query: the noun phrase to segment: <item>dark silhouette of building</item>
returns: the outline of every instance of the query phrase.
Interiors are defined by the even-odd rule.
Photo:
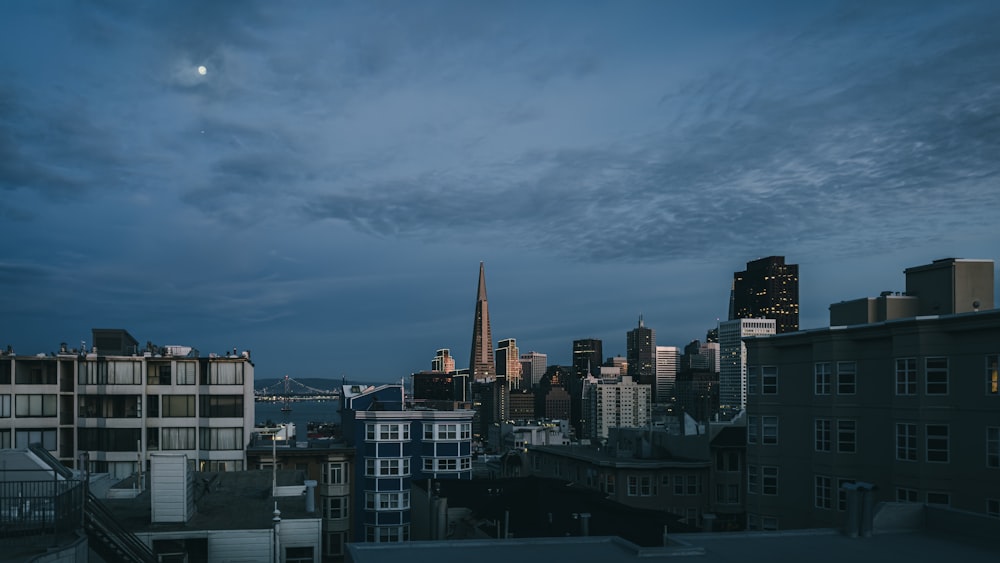
[[[413,398],[417,400],[430,401],[462,402],[467,400],[467,375],[459,372],[446,373],[437,371],[423,371],[411,374],[413,394]]]
[[[487,294],[485,280],[484,265],[481,261],[480,266],[476,305],[469,365],[470,376],[473,381],[485,379],[492,379],[496,374],[493,352],[492,338],[487,299]]]
[[[638,384],[655,385],[655,330],[644,326],[643,317],[640,315],[638,327],[627,332],[627,356],[628,373]]]
[[[735,272],[731,292],[730,301],[729,320],[752,318],[763,318],[776,320],[776,333],[794,332],[799,330],[799,307],[798,264],[786,264],[784,256],[770,256],[749,262],[745,271]]]
[[[572,355],[574,368],[578,377],[583,377],[588,374],[596,376],[599,376],[603,356],[602,349],[602,341],[599,339],[581,339],[573,341],[573,348]]]

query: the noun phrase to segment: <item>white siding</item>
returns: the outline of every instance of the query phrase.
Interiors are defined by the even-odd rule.
[[[151,454],[151,519],[152,523],[177,522],[186,522],[193,513],[193,491],[187,469],[187,456],[180,454]]]

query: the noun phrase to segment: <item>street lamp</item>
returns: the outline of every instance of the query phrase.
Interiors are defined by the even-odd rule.
[[[278,563],[281,561],[280,554],[279,538],[280,534],[280,524],[281,520],[280,515],[281,513],[277,506],[277,501],[275,501],[272,522],[273,527],[274,549],[274,554],[273,562]]]

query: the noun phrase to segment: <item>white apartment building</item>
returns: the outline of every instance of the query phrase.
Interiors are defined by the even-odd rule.
[[[650,385],[636,383],[631,376],[621,376],[620,380],[599,379],[589,376],[583,381],[582,409],[584,417],[583,425],[584,437],[595,439],[608,439],[608,428],[641,427],[648,423],[651,398]]]
[[[757,319],[738,319],[720,322],[719,331],[720,360],[719,367],[719,393],[720,411],[726,416],[733,416],[746,408],[747,386],[747,362],[746,347],[742,339],[752,336],[772,335],[776,333],[776,321],[772,319],[755,318]]]
[[[167,452],[187,455],[194,469],[208,471],[245,469],[245,450],[254,423],[253,365],[247,352],[201,357],[190,347],[176,346],[139,348],[136,340],[123,329],[94,329],[94,342],[98,345],[85,352],[60,347],[59,354],[34,356],[0,353],[0,448],[23,447],[37,442],[68,467],[77,467],[85,454],[90,472],[109,473],[118,479],[145,469],[152,452]]]

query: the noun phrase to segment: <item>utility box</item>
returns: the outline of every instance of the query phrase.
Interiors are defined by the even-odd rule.
[[[171,454],[155,453],[150,456],[151,523],[185,523],[193,516],[195,508],[194,499],[193,478],[188,469],[188,460],[186,454]]]

